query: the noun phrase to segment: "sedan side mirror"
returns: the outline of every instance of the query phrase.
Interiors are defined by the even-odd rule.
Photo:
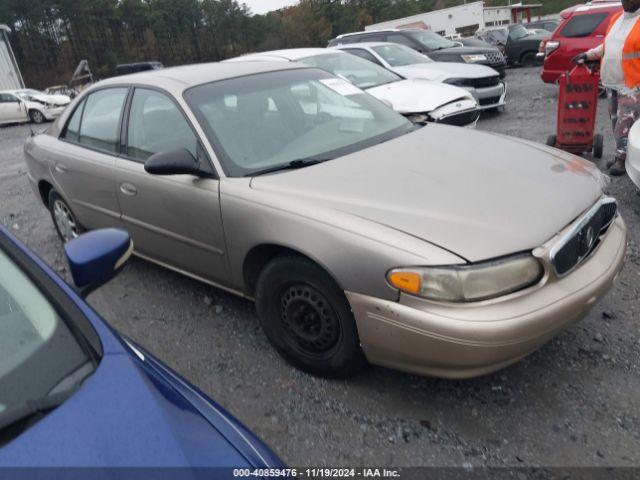
[[[130,236],[126,231],[118,229],[101,229],[84,234],[66,243],[64,247],[73,280],[79,293],[84,297],[110,280],[123,268],[133,251],[133,243]]]
[[[200,176],[203,173],[200,167],[200,163],[187,148],[180,148],[179,149],[163,152],[159,152],[149,157],[144,164],[145,171],[151,174],[158,175],[179,175],[184,174]]]

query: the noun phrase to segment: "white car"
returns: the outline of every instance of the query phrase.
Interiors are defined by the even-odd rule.
[[[628,139],[628,152],[625,164],[627,173],[635,185],[640,189],[640,121],[636,121],[633,125],[629,132]]]
[[[61,115],[61,114],[70,102],[70,97],[63,95],[48,95],[36,90],[24,89],[0,92],[0,124],[26,122],[41,123],[47,120],[53,120]]]
[[[363,90],[382,101],[415,123],[435,122],[458,126],[475,127],[480,112],[477,101],[470,92],[462,88],[422,79],[405,79],[394,73],[370,62],[336,49],[308,48],[273,51],[247,55],[228,60],[226,62],[253,61],[263,61],[298,62],[327,71],[348,82],[342,82],[348,87],[335,85],[339,89],[352,88],[357,93]]]
[[[405,78],[412,79],[417,78],[446,83],[464,88],[471,92],[477,100],[481,109],[491,109],[505,106],[506,86],[500,79],[499,73],[491,67],[484,65],[433,61],[429,57],[403,45],[385,42],[366,42],[362,43],[340,45],[333,47],[370,61]]]

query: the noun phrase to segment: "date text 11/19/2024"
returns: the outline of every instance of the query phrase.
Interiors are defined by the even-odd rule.
[[[322,478],[333,478],[337,479],[350,478],[400,478],[400,473],[397,469],[377,468],[306,468],[301,469],[291,468],[272,468],[270,469],[234,469],[233,476],[237,478],[248,477],[268,478],[268,477],[291,478],[309,478],[313,479]]]

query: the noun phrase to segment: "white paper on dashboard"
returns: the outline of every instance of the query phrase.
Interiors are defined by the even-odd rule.
[[[331,78],[325,79],[318,80],[323,84],[341,95],[346,96],[359,94],[364,93],[360,89],[348,82],[342,79],[338,78]]]

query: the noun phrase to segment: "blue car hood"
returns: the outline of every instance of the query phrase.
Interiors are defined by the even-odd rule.
[[[211,423],[211,418],[227,425],[237,423],[207,403],[209,410],[206,415],[180,393],[180,381],[166,379],[168,370],[159,370],[152,359],[140,360],[123,348],[105,353],[98,368],[72,397],[63,404],[0,450],[0,466],[97,467],[243,467],[252,465],[247,455],[240,452],[247,444],[238,449]]]

